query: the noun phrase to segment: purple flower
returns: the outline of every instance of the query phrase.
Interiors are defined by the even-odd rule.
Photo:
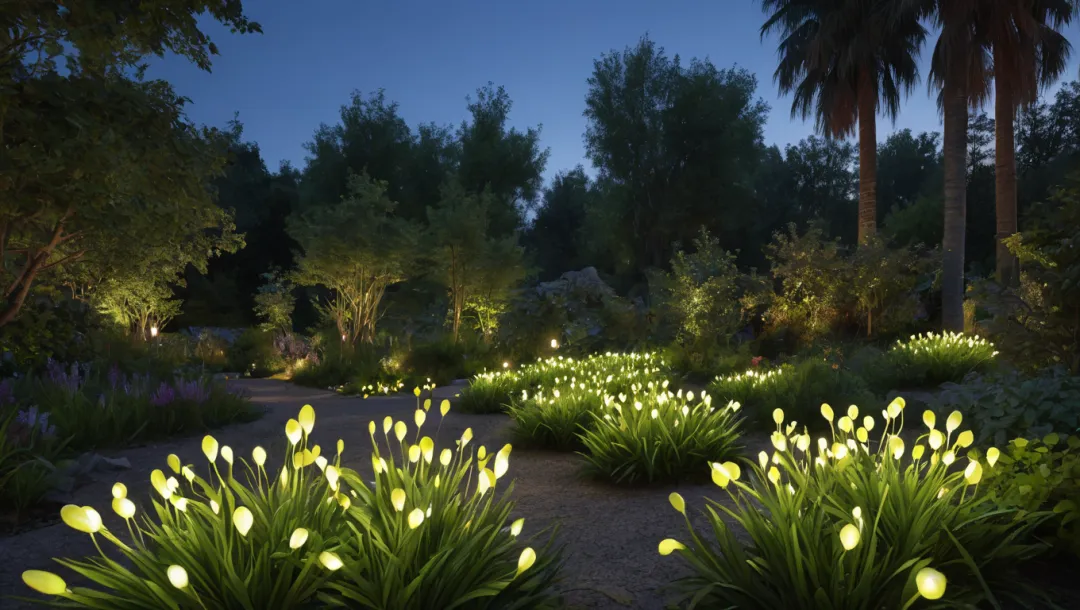
[[[55,385],[59,386],[70,393],[77,392],[81,385],[81,379],[79,370],[79,366],[76,362],[71,365],[69,370],[65,370],[62,365],[50,358],[47,362],[46,366],[46,370],[49,381]]]
[[[202,379],[190,380],[192,381],[177,380],[175,383],[176,392],[180,399],[194,402],[200,405],[206,402],[209,398],[209,391]]]
[[[122,374],[117,364],[113,364],[109,370],[108,375],[108,381],[111,388],[115,391],[119,387],[122,380],[126,383],[126,380]]]
[[[151,405],[158,407],[167,406],[175,400],[176,396],[174,389],[164,382],[162,382],[156,391],[151,394],[150,399]]]
[[[16,416],[16,422],[25,426],[32,432],[35,430],[39,431],[44,438],[51,438],[55,436],[56,430],[56,426],[50,426],[48,422],[49,418],[49,413],[39,413],[37,406],[32,406],[27,410],[19,410]]]

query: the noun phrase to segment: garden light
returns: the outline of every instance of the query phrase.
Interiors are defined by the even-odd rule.
[[[556,339],[552,339],[550,343],[552,349],[558,349],[559,345],[559,343]]]
[[[152,338],[156,338],[158,336],[159,330],[157,326],[152,326],[150,329],[150,334]]]

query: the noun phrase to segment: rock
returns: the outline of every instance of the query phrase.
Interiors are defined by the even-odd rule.
[[[131,465],[127,458],[110,458],[99,454],[87,452],[72,460],[66,460],[55,465],[49,465],[53,470],[52,490],[44,497],[46,501],[61,503],[68,503],[73,492],[80,487],[88,483],[105,479],[106,474],[110,475],[116,471],[130,469]]]

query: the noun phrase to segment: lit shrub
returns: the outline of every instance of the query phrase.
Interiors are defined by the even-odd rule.
[[[380,451],[375,421],[368,426],[376,449],[372,456],[375,482],[371,487],[354,471],[344,470],[341,483],[357,492],[348,513],[354,535],[349,537],[340,557],[343,564],[324,599],[334,605],[425,610],[431,608],[544,608],[557,606],[552,586],[557,573],[559,555],[548,541],[539,552],[519,539],[525,519],[510,520],[514,505],[509,500],[512,484],[499,496],[495,489],[509,469],[510,444],[491,454],[481,445],[474,454],[469,446],[472,430],[467,429],[454,449],[437,450],[431,437],[419,435],[428,411],[419,408],[415,414],[417,430],[410,435],[406,423],[385,419],[380,427],[387,451]],[[450,406],[445,400],[439,408],[444,415]]]
[[[949,332],[941,334],[930,332],[924,334],[912,335],[908,341],[899,341],[886,353],[885,364],[893,373],[895,383],[907,387],[920,387],[935,386],[945,382],[960,382],[968,373],[987,370],[992,364],[997,353],[993,344],[980,337]]]
[[[499,413],[505,411],[512,394],[516,392],[521,384],[519,376],[513,372],[502,373],[483,373],[473,378],[469,385],[461,392],[459,405],[461,410],[466,413],[482,414]]]
[[[516,443],[528,447],[559,450],[575,450],[582,446],[578,435],[593,422],[592,414],[600,409],[603,399],[599,390],[591,390],[581,386],[574,388],[557,388],[548,393],[542,390],[531,395],[525,393],[509,405],[509,413],[514,423],[512,434]]]
[[[729,494],[726,503],[709,499],[706,515],[715,541],[699,534],[687,518],[690,540],[687,546],[670,538],[660,543],[660,554],[676,552],[689,563],[693,573],[679,582],[685,596],[706,607],[815,609],[820,608],[907,608],[925,598],[950,607],[973,607],[1005,597],[1031,602],[1039,594],[1024,588],[1014,573],[1019,564],[1045,550],[1042,544],[1024,542],[1026,536],[1046,518],[1046,514],[997,511],[979,484],[985,472],[993,467],[999,453],[990,451],[985,459],[959,456],[973,442],[971,431],[957,432],[963,418],[958,412],[950,415],[941,431],[932,412],[923,415],[929,431],[913,441],[902,433],[904,401],[896,398],[877,421],[852,406],[837,420],[828,404],[820,408],[833,434],[815,441],[786,421],[783,411],[774,412],[773,455],[762,452],[746,478],[735,462],[714,463],[709,467],[714,482]],[[730,519],[750,537],[745,545],[725,519]],[[685,502],[672,493],[672,505],[685,516]]]
[[[311,603],[332,574],[319,565],[320,555],[339,552],[340,537],[348,533],[339,503],[348,497],[333,492],[328,482],[340,465],[340,449],[332,464],[325,460],[318,445],[309,447],[307,439],[314,423],[314,410],[306,406],[286,427],[290,455],[294,455],[275,477],[265,470],[266,450],[254,448],[250,463],[208,435],[201,446],[209,464],[205,478],[173,454],[167,459],[169,474],[157,469],[150,474],[154,490],[153,515],[136,518],[136,506],[121,483],[113,487],[112,509],[126,521],[130,539],[124,542],[102,525],[100,516],[92,507],[65,506],[60,515],[68,526],[110,542],[131,567],[117,563],[106,556],[84,560],[61,559],[57,561],[97,585],[96,589],[73,588],[56,591],[68,606],[93,608],[122,607],[292,608]],[[23,576],[28,585],[49,594],[32,583],[34,577]],[[235,478],[243,470],[245,481]]]
[[[649,383],[653,387],[640,388],[629,396],[624,394],[604,400],[607,405],[598,413],[592,413],[593,425],[581,432],[581,441],[585,448],[586,473],[618,483],[656,482],[678,480],[707,472],[708,462],[736,457],[739,448],[741,418],[737,415],[738,403],[715,407],[710,396],[704,395],[695,400],[694,392],[674,393],[667,390],[667,383],[655,384]]]
[[[815,415],[815,406],[826,402],[836,404],[864,404],[873,398],[862,379],[838,365],[814,359],[772,369],[750,369],[744,373],[719,377],[709,384],[708,391],[718,402],[725,403],[733,401],[741,404],[748,424],[759,430],[769,430],[774,426],[771,413],[780,408],[792,419],[819,429],[823,427]]]
[[[1055,514],[1054,518],[1047,522],[1044,534],[1060,548],[1080,557],[1080,436],[1064,437],[1052,432],[1042,439],[1032,441],[1022,438],[1012,440],[1001,455],[997,465],[988,474],[987,494],[1000,506],[1028,511],[1049,510]]]

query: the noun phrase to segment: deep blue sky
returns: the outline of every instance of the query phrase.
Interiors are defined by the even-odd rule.
[[[173,57],[155,64],[149,74],[172,81],[179,93],[193,99],[187,114],[198,123],[222,126],[238,111],[247,139],[258,142],[269,169],[275,170],[282,159],[304,167],[304,146],[320,123],[335,123],[352,90],[368,92],[381,88],[400,105],[400,114],[412,125],[428,121],[457,125],[467,116],[465,97],[489,81],[505,86],[514,103],[510,121],[517,127],[542,125],[542,144],[551,150],[546,176],[588,161],[584,160],[584,99],[593,61],[605,52],[634,44],[646,32],[672,56],[708,58],[721,69],[736,64],[758,75],[759,93],[772,107],[764,140],[784,146],[811,134],[813,125],[790,117],[790,97],[780,97],[771,78],[775,65],[775,40],[759,40],[758,29],[763,19],[757,0],[551,0],[537,3],[514,0],[461,0],[453,2],[422,0],[247,0],[247,13],[265,29],[263,35],[233,35],[212,23],[206,28],[221,50],[209,75]],[[940,122],[934,104],[921,84],[905,105],[895,127],[938,131]],[[879,121],[879,140],[894,129],[887,121]],[[1080,46],[1080,30],[1075,26],[1067,33],[1074,45]],[[1066,77],[1077,78],[1077,48]]]

